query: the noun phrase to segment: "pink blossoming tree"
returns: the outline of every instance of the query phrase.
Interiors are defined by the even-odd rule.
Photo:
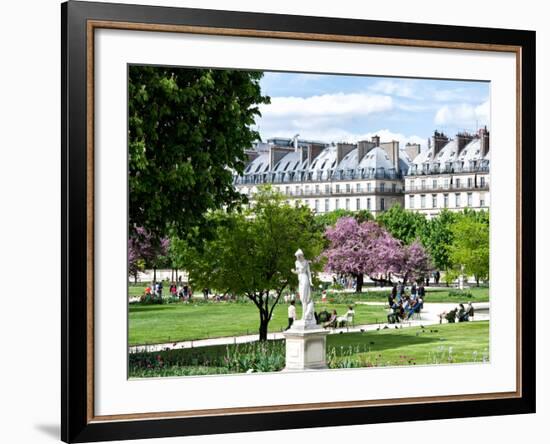
[[[157,239],[149,232],[142,227],[137,227],[133,235],[130,236],[128,242],[128,273],[136,279],[138,272],[146,265],[153,267],[154,273],[153,280],[156,281],[156,270],[159,264],[168,253],[169,246],[170,242],[168,238]]]
[[[363,284],[363,276],[367,275],[373,281],[383,283],[391,282],[389,276],[393,274],[405,280],[419,278],[430,270],[430,262],[429,257],[423,247],[418,242],[414,242],[410,247],[405,246],[374,221],[367,221],[360,223],[353,217],[341,217],[334,226],[327,228],[325,235],[329,242],[329,246],[323,254],[327,260],[325,267],[325,271],[342,274],[350,274],[356,278],[356,291],[361,292]]]

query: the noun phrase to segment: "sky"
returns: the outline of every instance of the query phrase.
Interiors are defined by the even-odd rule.
[[[459,131],[473,131],[485,125],[489,127],[490,113],[490,84],[485,82],[337,75],[284,73],[266,72],[261,80],[262,93],[271,97],[271,104],[260,106],[262,117],[255,120],[263,142],[272,137],[293,137],[296,133],[303,139],[331,142],[354,142],[367,139],[376,134],[380,136],[382,141],[399,140],[402,148],[407,142],[420,143],[425,149],[429,137],[437,130],[442,131],[452,138]]]

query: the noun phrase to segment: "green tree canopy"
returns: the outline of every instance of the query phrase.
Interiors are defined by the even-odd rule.
[[[377,216],[377,222],[386,229],[396,238],[408,245],[412,244],[416,239],[422,239],[425,232],[427,222],[424,214],[405,210],[401,205],[395,204],[388,210]]]
[[[457,215],[457,221],[452,225],[453,237],[453,242],[450,249],[450,257],[456,268],[464,265],[464,272],[468,275],[474,275],[478,285],[480,280],[484,280],[489,278],[489,232],[488,217],[470,212]]]
[[[251,128],[260,114],[258,104],[269,103],[269,98],[261,94],[259,81],[263,73],[245,71],[154,67],[132,65],[129,69],[128,95],[129,99],[129,219],[131,232],[135,227],[142,227],[158,238],[169,234],[171,229],[183,239],[192,227],[204,228],[205,213],[209,210],[240,205],[243,197],[232,187],[233,172],[241,173],[245,165],[245,151],[260,135]]]
[[[263,187],[255,196],[255,202],[251,209],[242,213],[220,211],[210,215],[217,227],[213,239],[205,240],[202,251],[197,250],[189,269],[191,279],[194,284],[246,296],[258,307],[260,319],[259,336],[260,340],[267,340],[268,324],[283,291],[288,287],[297,285],[297,277],[291,271],[295,266],[295,253],[300,247],[307,258],[311,260],[319,257],[324,244],[322,232],[318,227],[311,211],[305,206],[294,207],[285,203],[282,196],[268,187]],[[314,261],[311,265],[312,271],[319,270],[322,265]]]
[[[453,264],[450,257],[450,250],[454,237],[452,227],[457,218],[456,214],[444,209],[438,215],[427,222],[425,231],[422,238],[423,244],[427,247],[436,268],[440,270],[446,270],[452,267]]]

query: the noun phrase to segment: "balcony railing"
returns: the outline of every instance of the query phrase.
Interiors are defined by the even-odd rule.
[[[391,188],[372,187],[370,190],[366,189],[352,189],[348,190],[344,189],[338,190],[303,190],[295,191],[297,190],[282,191],[283,195],[295,197],[312,197],[335,196],[360,196],[372,194],[397,195],[403,194],[403,190],[401,188],[397,188],[394,190]]]
[[[481,190],[481,191],[489,189],[489,185],[487,182],[483,184],[458,184],[438,185],[434,187],[433,184],[422,186],[423,185],[413,186],[409,185],[405,187],[405,193],[414,192],[419,192],[426,191],[424,192],[439,191],[458,191],[477,190]]]
[[[430,175],[449,174],[472,173],[488,173],[490,168],[487,166],[465,167],[455,166],[445,166],[443,167],[422,168],[416,169],[412,168],[407,174],[407,176],[417,176]]]

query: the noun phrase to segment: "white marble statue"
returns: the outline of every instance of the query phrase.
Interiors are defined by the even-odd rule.
[[[309,262],[305,258],[302,250],[298,249],[295,254],[296,258],[295,267],[292,272],[298,275],[298,287],[300,299],[302,306],[302,317],[301,319],[304,325],[315,325],[316,323],[314,315],[314,304],[311,292],[312,280]]]

